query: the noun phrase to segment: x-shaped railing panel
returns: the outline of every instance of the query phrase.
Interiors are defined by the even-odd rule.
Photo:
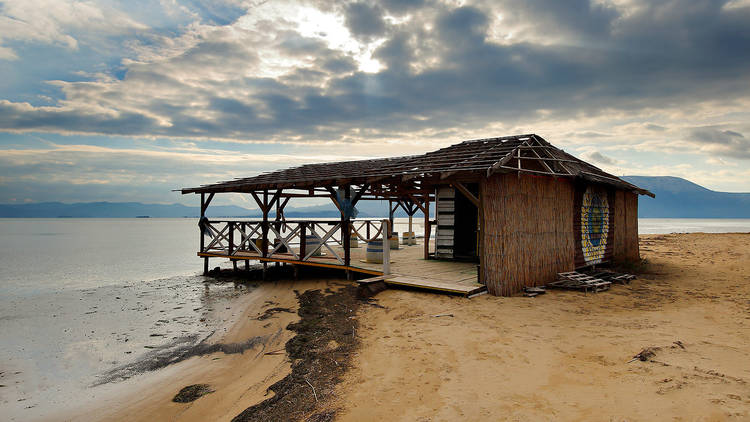
[[[222,242],[222,239],[226,241],[229,245],[228,230],[229,226],[228,224],[220,231],[214,227],[212,223],[207,223],[206,226],[211,234],[212,241],[205,247],[206,252],[214,247],[214,245],[219,245],[214,249],[224,249],[226,248]]]
[[[252,239],[251,237],[257,233],[263,227],[260,223],[251,225],[252,230],[247,235],[241,226],[237,229],[240,234],[242,239],[239,245],[235,250],[233,254],[236,254],[240,250],[247,250],[246,245],[251,246],[259,255],[263,255],[261,251]]]
[[[270,253],[269,256],[271,256],[276,252],[283,246],[293,255],[295,259],[299,259],[299,255],[295,252],[291,246],[291,241],[300,231],[302,225],[297,225],[285,238],[272,226],[269,227],[271,231],[275,234],[279,242]]]
[[[307,255],[301,260],[307,261],[313,254],[319,250],[324,246],[330,251],[333,256],[335,256],[339,263],[344,264],[344,262],[341,258],[326,242],[338,229],[341,224],[336,224],[321,238],[314,229],[311,225],[310,230],[311,234],[315,236],[320,242],[318,246],[311,251],[307,252]]]

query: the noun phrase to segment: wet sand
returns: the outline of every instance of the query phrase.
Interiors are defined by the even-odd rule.
[[[94,404],[65,414],[63,420],[130,421],[161,421],[178,420],[183,421],[230,420],[247,408],[273,395],[267,388],[290,373],[290,364],[284,350],[285,344],[294,334],[286,329],[287,325],[299,319],[296,311],[298,306],[295,291],[330,288],[341,281],[304,280],[296,281],[266,282],[239,298],[233,305],[243,311],[230,319],[212,336],[204,344],[229,346],[228,351],[251,340],[253,345],[239,353],[227,353],[221,350],[190,358],[155,371],[139,375],[125,381],[108,384],[100,387]],[[208,384],[214,392],[190,403],[174,403],[171,399],[184,387],[193,384]],[[51,419],[60,420],[59,416]]]
[[[385,420],[412,421],[493,420],[747,420],[750,416],[750,234],[680,234],[641,236],[642,256],[649,261],[648,272],[628,285],[617,285],[607,292],[592,294],[556,290],[535,298],[482,296],[470,299],[390,289],[375,296],[386,309],[366,307],[359,312],[361,347],[343,383],[338,386],[338,401],[330,406],[339,409],[337,421]],[[627,362],[646,347],[658,347],[652,360]],[[453,316],[434,317],[447,312]]]
[[[222,331],[226,322],[244,308],[233,303],[253,287],[216,282],[201,276],[176,277],[83,289],[40,291],[30,296],[3,296],[0,326],[3,338],[0,349],[0,408],[6,420],[34,420],[58,413],[71,406],[85,402],[100,391],[98,385],[125,380],[145,370],[157,359],[197,345],[218,331]]]

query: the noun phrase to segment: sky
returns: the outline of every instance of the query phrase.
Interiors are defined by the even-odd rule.
[[[668,175],[682,177],[718,191],[750,192],[750,0],[501,0],[265,1],[225,0],[0,0],[0,203],[118,201],[196,204],[194,195],[182,196],[174,190],[301,164],[422,153],[469,139],[535,132],[556,146],[616,175]],[[218,199],[215,203],[251,204],[247,197]]]

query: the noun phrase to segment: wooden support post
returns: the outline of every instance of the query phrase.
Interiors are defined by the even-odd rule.
[[[245,271],[249,271],[249,260],[246,260],[244,261]]]
[[[342,243],[344,250],[344,265],[349,267],[351,263],[351,251],[350,246],[351,236],[351,232],[349,228],[350,224],[350,216],[346,216],[342,213],[341,217],[341,221]],[[350,186],[344,186],[345,192],[345,200],[351,200],[350,193]],[[347,273],[347,279],[349,276]]]
[[[370,229],[371,223],[370,221],[366,221],[366,238],[369,240],[371,238],[371,234]]]
[[[228,255],[230,255],[231,256],[234,252],[234,222],[227,222],[229,231],[228,236]]]
[[[430,246],[429,248],[431,230],[430,223],[429,200],[429,193],[426,193],[424,197],[424,205],[423,209],[424,217],[424,259],[427,260],[429,259],[429,254]]]
[[[269,226],[268,215],[271,207],[269,203],[268,194],[268,190],[263,190],[263,214],[262,229],[261,252],[263,257],[267,257],[268,251],[268,238]],[[267,262],[263,260],[262,264],[263,268],[262,273],[262,279],[266,281],[267,273]]]
[[[484,238],[485,234],[484,215],[484,199],[481,193],[481,184],[480,186],[479,192],[478,221],[478,248],[479,262],[477,280],[479,284],[484,284],[483,270],[483,266],[485,261],[484,254]]]
[[[205,194],[201,192],[201,211],[199,223],[202,220],[205,215]],[[199,251],[204,253],[204,249],[205,245],[204,240],[203,227],[199,226],[200,242],[200,247]],[[206,272],[208,271],[203,271]]]
[[[389,231],[392,231],[394,226],[394,212],[398,207],[398,202],[395,209],[393,207],[393,201],[389,200],[389,223],[390,221],[388,237],[389,239],[392,237],[392,233]]]
[[[390,224],[390,220],[385,219],[381,221],[382,227],[383,251],[383,274],[386,275],[390,274],[390,248],[389,239],[390,237],[388,233],[391,231]]]
[[[300,222],[301,229],[300,230],[300,252],[299,254],[300,260],[303,260],[306,255],[306,222]]]
[[[204,269],[203,273],[204,275],[208,275],[209,269],[209,259],[208,257],[204,257]]]
[[[263,203],[262,226],[262,235],[261,248],[262,256],[266,258],[268,249],[267,248],[269,225],[268,217],[269,213],[268,198],[268,191],[264,189],[263,196]]]

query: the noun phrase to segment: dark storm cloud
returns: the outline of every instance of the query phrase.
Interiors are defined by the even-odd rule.
[[[595,37],[609,37],[613,23],[619,16],[617,9],[611,5],[594,3],[588,0],[568,0],[564,1],[544,0],[510,0],[503,2],[503,11],[513,19],[527,22],[538,28],[545,28],[547,33],[557,33],[572,36],[577,39]]]
[[[369,2],[350,3],[344,8],[346,23],[348,28],[355,37],[363,39],[369,39],[378,37],[384,35],[386,28],[386,24],[383,17],[383,10],[379,7]]]
[[[382,6],[390,12],[399,15],[411,11],[420,7],[424,6],[427,2],[426,0],[383,0],[381,2]]]
[[[690,130],[688,136],[688,140],[700,147],[704,148],[708,151],[713,152],[723,156],[733,158],[750,159],[750,139],[747,139],[743,134],[729,130],[723,130],[713,127],[701,127]]]
[[[347,26],[359,40],[384,39],[372,55],[384,66],[377,74],[358,71],[352,54],[333,49],[319,39],[306,37],[285,26],[274,35],[276,51],[306,63],[273,78],[252,76],[252,66],[262,60],[255,45],[235,33],[216,36],[201,34],[201,41],[181,54],[158,61],[132,64],[122,82],[95,84],[67,84],[62,88],[67,100],[57,107],[35,108],[19,103],[0,102],[0,128],[7,130],[61,131],[139,135],[282,140],[291,135],[336,140],[355,133],[387,131],[394,135],[422,130],[460,132],[461,128],[483,127],[489,123],[594,116],[613,111],[633,112],[715,101],[729,102],[748,98],[750,66],[750,7],[726,9],[724,1],[698,1],[642,2],[629,11],[583,1],[563,2],[537,0],[528,2],[512,1],[457,7],[411,2],[403,8],[415,17],[401,24],[387,24],[384,15],[397,8],[395,2],[347,4],[342,10]],[[500,42],[489,34],[513,32],[518,27],[519,39]],[[71,100],[88,106],[73,107]]]

